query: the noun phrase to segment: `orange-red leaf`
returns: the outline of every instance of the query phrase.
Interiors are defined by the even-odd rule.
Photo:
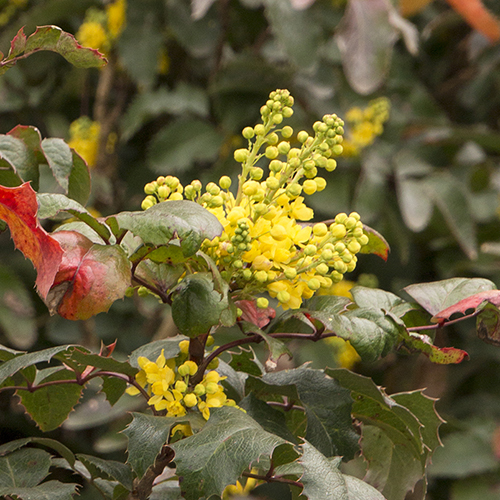
[[[267,326],[271,320],[275,318],[276,312],[273,308],[269,307],[264,309],[258,308],[255,301],[249,300],[240,300],[236,302],[235,301],[235,305],[242,310],[241,318],[259,327],[259,328],[263,328]]]
[[[36,215],[38,208],[35,191],[31,187],[29,183],[25,183],[20,186],[14,187],[8,187],[0,186],[0,218],[8,224],[12,238],[16,246],[25,256],[31,260],[37,272],[36,286],[41,297],[46,297],[57,273],[63,256],[63,251],[58,241],[53,238],[40,226]]]
[[[59,231],[52,236],[59,241],[64,253],[59,271],[55,277],[53,286],[46,298],[46,303],[51,314],[56,313],[69,320],[87,319],[96,314],[107,311],[115,300],[123,297],[126,290],[130,285],[131,278],[130,265],[125,254],[119,245],[102,245],[96,244],[81,234],[73,231]]]
[[[488,38],[490,42],[494,43],[500,40],[500,22],[494,15],[487,10],[481,0],[447,0],[450,5],[465,18],[468,24]]]
[[[446,320],[456,313],[460,313],[465,314],[467,310],[477,309],[479,305],[486,301],[487,301],[498,307],[500,306],[500,290],[489,290],[487,291],[480,292],[464,299],[434,315],[431,321],[437,322],[441,322]]]

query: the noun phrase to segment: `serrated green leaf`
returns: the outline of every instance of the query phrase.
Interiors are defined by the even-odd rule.
[[[68,212],[81,220],[96,232],[104,241],[108,241],[111,234],[106,225],[100,222],[87,211],[80,203],[61,194],[40,193],[36,195],[39,207],[37,214],[39,219],[53,218],[62,212]]]
[[[121,362],[116,360],[111,357],[106,357],[91,353],[82,347],[71,347],[68,351],[58,356],[59,359],[61,359],[70,366],[75,366],[74,363],[81,368],[92,366],[101,370],[121,373],[129,376],[133,376],[137,373],[137,369],[126,362]]]
[[[79,401],[82,393],[83,387],[76,383],[74,383],[69,383],[54,385],[49,385],[38,389],[33,392],[29,392],[25,390],[18,390],[17,393],[21,398],[21,402],[27,411],[43,432],[54,430],[62,424]],[[67,370],[61,370],[48,377],[45,382],[65,380],[75,380],[75,376],[74,372]]]
[[[434,411],[434,401],[418,391],[389,396],[369,378],[343,369],[327,369],[326,373],[338,381],[342,386],[351,390],[354,401],[352,410],[353,416],[364,424],[362,431],[362,445],[363,455],[368,462],[368,472],[365,479],[380,490],[388,500],[403,500],[408,490],[412,490],[416,482],[424,476],[429,459],[435,448],[439,445],[438,428],[442,421]]]
[[[49,438],[27,437],[12,441],[0,446],[0,455],[5,455],[23,447],[28,444],[33,443],[39,444],[50,448],[54,450],[64,458],[70,467],[74,467],[75,461],[75,456],[67,447],[58,441]]]
[[[73,165],[69,177],[68,189],[67,193],[68,197],[84,205],[86,204],[89,198],[91,189],[91,180],[89,168],[85,161],[83,159],[76,151],[72,149],[72,157]]]
[[[261,376],[264,372],[264,368],[256,356],[251,346],[246,348],[240,347],[238,352],[231,352],[231,360],[229,364],[234,370],[256,376]]]
[[[234,484],[244,470],[248,469],[251,463],[258,460],[262,456],[271,456],[275,448],[287,441],[266,431],[252,418],[237,408],[223,407],[211,409],[209,420],[200,432],[190,437],[174,443],[171,447],[175,453],[175,461],[182,491],[184,496],[188,500],[198,500],[201,496],[221,495],[225,487],[230,484]],[[212,473],[216,466],[217,474]]]
[[[125,392],[127,388],[127,383],[125,380],[115,377],[109,377],[103,376],[102,391],[106,396],[107,401],[113,406],[121,397]]]
[[[70,348],[70,345],[64,345],[26,354],[18,354],[16,357],[9,360],[0,365],[0,384],[20,370],[38,363],[50,361],[55,355]]]
[[[432,315],[435,315],[463,299],[484,291],[492,290],[496,290],[496,286],[492,281],[481,278],[452,278],[450,279],[434,282],[411,285],[404,288],[407,293]]]
[[[25,448],[0,457],[0,490],[3,488],[17,488],[34,487],[48,475],[51,464],[51,455],[46,451],[39,449],[29,449]]]
[[[356,477],[344,474],[343,477],[347,488],[348,494],[348,500],[386,500],[384,496],[376,489],[364,481]]]
[[[340,460],[330,460],[308,442],[306,441],[301,445],[302,455],[298,460],[304,471],[300,480],[303,485],[303,494],[305,494],[308,500],[322,500],[326,499],[345,500],[349,500],[348,495],[347,487],[342,474],[339,469]]]
[[[153,171],[159,173],[184,171],[197,162],[212,162],[216,160],[223,142],[223,137],[210,122],[194,119],[179,119],[159,131],[152,140],[148,152],[147,161]]]
[[[412,490],[417,481],[421,480],[424,474],[420,461],[415,455],[412,450],[402,443],[395,442],[388,437],[381,428],[370,425],[363,426],[362,445],[363,455],[368,464],[368,470],[364,480],[378,488],[387,500],[404,500],[408,491]]]
[[[394,294],[383,290],[359,286],[355,286],[350,291],[357,306],[361,308],[380,310],[392,313],[398,317],[401,317],[411,310],[415,307]]]
[[[176,335],[175,337],[154,341],[144,345],[135,350],[130,354],[129,361],[133,367],[139,368],[138,359],[141,355],[154,362],[164,349],[164,355],[166,359],[174,358],[180,353],[179,343],[183,340],[188,340],[188,337],[181,335]]]
[[[275,395],[287,396],[287,403],[292,403],[303,407],[307,418],[307,430],[305,438],[326,456],[340,455],[348,459],[353,458],[358,448],[358,436],[352,426],[351,410],[353,402],[349,391],[339,386],[337,382],[333,380],[320,370],[314,370],[302,367],[295,369],[266,374],[260,378],[248,377],[246,384],[246,393],[253,391],[257,397],[271,397]]]
[[[140,480],[146,471],[154,462],[156,457],[161,450],[164,444],[166,444],[173,426],[182,423],[189,422],[193,430],[201,428],[205,421],[199,413],[194,413],[181,417],[159,417],[137,413],[132,413],[133,420],[123,432],[127,437],[129,441],[128,450],[128,462]]]
[[[123,463],[112,460],[106,460],[96,457],[84,454],[77,454],[77,458],[82,462],[89,471],[93,478],[99,477],[100,478],[110,480],[115,480],[124,486],[127,490],[131,491],[133,487],[133,476],[131,468]]]
[[[201,244],[206,238],[211,240],[222,233],[222,226],[215,216],[196,203],[185,200],[169,201],[160,203],[143,212],[123,212],[109,218],[114,218],[121,229],[125,229],[140,237],[144,242],[159,246],[167,244],[175,237],[179,238],[184,255],[191,256],[200,248]]]
[[[79,485],[71,483],[62,483],[58,481],[52,480],[31,488],[0,488],[0,496],[5,495],[13,495],[22,500],[73,500],[79,486]]]
[[[244,409],[250,417],[251,417],[266,431],[272,434],[275,434],[292,443],[296,443],[297,441],[295,437],[287,427],[284,413],[274,408],[265,402],[255,397],[254,393],[251,393],[239,402],[238,406]]]
[[[222,294],[214,288],[215,284],[211,273],[197,273],[186,276],[176,288],[171,308],[173,320],[181,332],[191,338],[208,332],[211,327],[220,324],[230,326],[236,321],[236,308],[228,296],[228,283],[222,282],[224,289]]]
[[[81,47],[72,35],[55,26],[39,26],[34,33],[28,36],[25,49],[25,54],[38,50],[48,50],[56,52],[63,56],[69,62],[75,66],[84,68],[97,67],[101,67],[106,64],[107,60],[95,49]]]

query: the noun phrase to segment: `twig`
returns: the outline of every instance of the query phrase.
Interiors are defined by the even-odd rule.
[[[281,476],[273,476],[269,477],[266,475],[260,475],[247,472],[243,472],[242,475],[246,477],[252,478],[265,481],[270,483],[275,482],[287,484],[303,488],[304,484],[299,481],[290,480],[285,478]]]

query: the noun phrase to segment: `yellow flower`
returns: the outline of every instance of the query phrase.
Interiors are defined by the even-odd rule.
[[[238,480],[235,485],[228,485],[224,490],[222,498],[225,500],[233,496],[248,496],[251,491],[257,486],[258,480],[254,478],[248,477],[244,485]],[[252,469],[250,473],[257,474],[258,470]]]
[[[99,143],[100,126],[98,122],[92,121],[89,117],[83,116],[71,123],[69,131],[70,137],[68,144],[73,149],[82,157],[89,167],[94,167],[97,156]]]
[[[94,21],[87,21],[82,24],[77,32],[76,37],[82,46],[100,50],[100,51],[107,52],[109,44],[108,40],[108,36],[105,29],[101,23]]]
[[[110,4],[106,7],[107,19],[107,27],[110,34],[113,39],[117,39],[124,29],[126,24],[126,9],[127,7],[126,0],[117,0]]]

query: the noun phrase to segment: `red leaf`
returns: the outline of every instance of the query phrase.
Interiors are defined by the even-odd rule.
[[[37,272],[36,284],[38,292],[42,298],[46,298],[60,265],[63,254],[60,244],[41,227],[36,217],[38,208],[35,191],[31,187],[29,183],[25,183],[20,186],[8,188],[0,185],[0,218],[8,224],[12,238],[16,246],[25,256],[31,260]]]
[[[274,309],[269,307],[265,309],[258,308],[255,301],[247,300],[240,300],[235,303],[242,311],[241,318],[257,326],[262,329],[275,317],[276,313]]]
[[[59,231],[52,236],[60,242],[64,254],[59,271],[55,277],[53,285],[45,301],[51,314],[56,313],[69,320],[87,319],[96,314],[108,311],[114,301],[124,296],[126,289],[130,286],[131,276],[129,261],[119,245],[97,245],[81,234],[73,231]]]
[[[476,310],[479,305],[487,301],[498,307],[500,304],[500,290],[487,290],[489,291],[480,292],[464,299],[434,315],[431,321],[438,322],[442,322],[449,318],[456,313],[460,313],[465,314],[467,310],[473,309]]]

